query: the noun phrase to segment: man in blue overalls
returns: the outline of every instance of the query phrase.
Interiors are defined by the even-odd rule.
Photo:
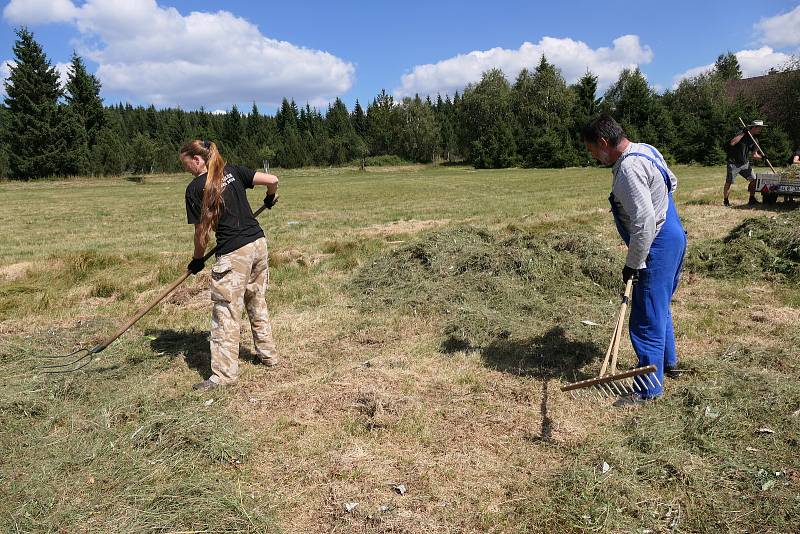
[[[625,283],[633,276],[635,282],[631,304],[630,333],[632,344],[639,360],[639,366],[656,365],[658,380],[654,385],[645,384],[645,393],[623,397],[616,402],[615,406],[635,405],[663,394],[664,373],[674,377],[677,373],[677,359],[670,303],[678,284],[687,245],[686,235],[678,216],[672,196],[677,184],[677,178],[669,169],[662,155],[650,145],[630,142],[619,124],[610,116],[602,115],[591,121],[582,131],[581,136],[588,151],[603,164],[613,166],[612,192],[609,198],[613,215],[619,234],[629,248],[621,276]]]

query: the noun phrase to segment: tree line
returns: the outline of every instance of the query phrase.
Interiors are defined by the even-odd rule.
[[[743,76],[733,53],[721,54],[711,72],[681,81],[675,89],[658,94],[638,69],[625,69],[603,95],[598,95],[597,76],[588,71],[574,84],[568,84],[559,69],[542,57],[534,70],[523,69],[512,83],[500,69],[488,70],[479,81],[452,95],[396,99],[382,90],[365,108],[357,100],[352,111],[338,98],[323,111],[285,98],[274,116],[262,114],[255,103],[247,114],[234,107],[226,113],[121,104],[105,106],[100,95],[101,85],[78,54],[73,54],[64,87],[44,51],[29,30],[20,27],[13,49],[14,63],[5,86],[7,96],[0,110],[0,177],[19,179],[72,175],[113,175],[181,170],[176,154],[181,144],[188,139],[215,139],[227,159],[256,168],[266,161],[283,168],[402,162],[465,162],[480,168],[527,167],[558,167],[594,165],[579,139],[580,127],[600,111],[610,113],[622,124],[630,138],[656,144],[671,162],[711,165],[725,162],[725,143],[738,131],[738,116],[751,120],[768,108],[771,125],[762,136],[761,143],[767,154],[786,155],[800,142],[800,71],[796,60],[762,94],[732,99],[725,94],[726,82]]]

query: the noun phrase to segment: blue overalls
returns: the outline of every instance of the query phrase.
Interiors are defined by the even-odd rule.
[[[644,145],[652,152],[652,156],[638,152],[631,152],[621,157],[642,157],[652,162],[662,174],[669,198],[666,219],[653,242],[646,260],[646,268],[638,270],[638,280],[633,289],[629,327],[632,345],[639,360],[639,366],[656,365],[659,383],[664,384],[664,367],[677,367],[677,361],[673,325],[670,307],[671,298],[677,288],[687,246],[687,238],[677,213],[671,192],[671,182],[664,160],[656,150],[648,145]],[[629,246],[630,236],[623,226],[612,193],[609,198],[617,229],[624,242]],[[647,389],[642,397],[651,398],[659,396],[663,393],[662,385],[636,381]]]

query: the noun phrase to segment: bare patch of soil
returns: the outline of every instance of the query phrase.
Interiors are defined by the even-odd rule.
[[[364,228],[359,231],[360,234],[372,237],[387,236],[391,236],[401,234],[411,234],[445,225],[449,223],[450,219],[428,220],[415,220],[398,221],[374,225]]]
[[[270,267],[276,267],[285,265],[307,267],[312,267],[334,256],[334,254],[325,253],[313,254],[307,253],[295,248],[292,248],[271,253],[269,257]]]
[[[9,281],[14,281],[25,277],[29,271],[34,266],[33,262],[20,262],[9,265],[0,267],[0,278]]]

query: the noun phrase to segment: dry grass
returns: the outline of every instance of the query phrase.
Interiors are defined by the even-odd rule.
[[[236,386],[201,397],[188,389],[208,369],[206,274],[191,280],[104,353],[89,371],[68,377],[46,377],[30,371],[36,356],[99,339],[180,272],[190,249],[190,231],[182,227],[182,178],[153,177],[140,184],[80,180],[67,184],[0,184],[13,209],[0,217],[11,234],[20,232],[21,210],[45,219],[30,240],[13,241],[0,257],[0,269],[31,261],[24,274],[0,278],[0,367],[10,384],[0,395],[0,492],[0,526],[4,531],[483,532],[790,532],[800,517],[798,462],[800,387],[797,323],[800,293],[786,281],[688,273],[675,301],[679,353],[695,374],[668,385],[665,399],[638,411],[614,411],[605,404],[578,402],[558,391],[566,374],[542,368],[540,359],[558,362],[566,339],[606,345],[616,293],[592,270],[580,274],[546,236],[565,231],[611,260],[622,257],[606,207],[608,170],[484,171],[415,168],[413,173],[384,169],[375,174],[332,169],[282,176],[282,202],[263,222],[270,238],[272,287],[268,297],[282,365],[270,369],[250,363],[251,337],[243,327],[242,375]],[[544,240],[531,259],[556,263],[530,270],[528,284],[499,272],[485,278],[466,261],[468,277],[431,276],[399,300],[361,298],[352,283],[371,269],[420,247],[438,245],[465,223],[486,233],[486,249],[525,254],[519,235]],[[692,242],[723,238],[747,217],[774,214],[719,206],[722,170],[683,168],[678,203]],[[467,329],[471,315],[445,314],[440,305],[451,291],[471,292],[478,283],[495,288],[487,299],[470,301],[483,318],[480,328]],[[82,230],[79,236],[47,217],[53,188],[75,212],[62,215]],[[558,291],[565,272],[594,292],[570,315],[574,290]],[[419,282],[413,270],[397,270],[373,288],[380,294],[395,296],[400,280]],[[443,347],[447,326],[456,322],[472,343]],[[469,251],[458,245],[431,264],[443,266]],[[478,338],[502,325],[511,336]],[[480,204],[468,192],[480,187],[486,191]],[[597,359],[584,362],[582,371],[595,372]],[[594,328],[579,324],[586,317],[602,325]],[[417,312],[401,304],[417,297]],[[634,360],[626,344],[621,361]],[[733,201],[743,201],[745,193],[736,188]],[[537,287],[547,299],[526,294]],[[343,505],[360,503],[349,513]]]
[[[361,230],[362,234],[368,236],[384,236],[382,237],[395,236],[401,234],[413,234],[448,224],[450,221],[446,219],[444,220],[427,220],[423,221],[413,220],[403,220],[380,224],[370,226]]]

